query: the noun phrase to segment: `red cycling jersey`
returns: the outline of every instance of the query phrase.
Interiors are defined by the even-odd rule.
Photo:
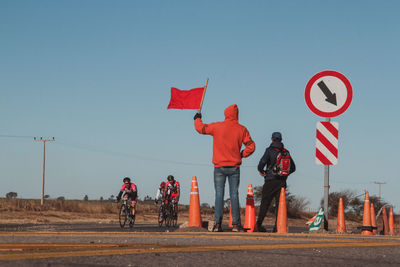
[[[166,184],[165,188],[167,189],[167,194],[169,195],[169,199],[175,198],[173,199],[175,199],[179,196],[178,191],[180,189],[180,185],[178,181],[168,181]]]
[[[123,193],[128,195],[133,201],[137,201],[138,196],[137,195],[137,188],[135,184],[134,183],[130,183],[130,185],[128,186],[125,184],[123,184],[120,190],[120,193]]]

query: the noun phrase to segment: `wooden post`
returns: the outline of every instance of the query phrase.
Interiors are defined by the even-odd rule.
[[[51,139],[43,139],[43,137],[40,137],[40,139],[37,139],[35,136],[34,139],[36,141],[42,141],[43,143],[43,163],[42,180],[42,185],[41,202],[41,206],[45,205],[44,204],[44,196],[45,178],[45,144],[48,141],[55,141],[54,137]]]
[[[200,108],[198,109],[198,113],[201,113],[202,106],[204,98],[208,84],[209,78],[207,78],[206,81],[204,89],[203,94],[200,105]]]

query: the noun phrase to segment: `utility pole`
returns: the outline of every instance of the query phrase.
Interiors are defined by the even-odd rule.
[[[55,141],[54,137],[51,139],[43,139],[43,137],[38,138],[34,137],[34,141],[39,141],[43,142],[43,166],[42,183],[41,201],[41,205],[43,206],[44,202],[44,193],[45,175],[45,143],[48,141]]]
[[[374,183],[379,185],[379,200],[381,203],[381,185],[386,184],[386,182],[379,182],[375,181]]]

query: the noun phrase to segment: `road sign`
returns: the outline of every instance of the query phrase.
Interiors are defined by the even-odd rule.
[[[322,71],[313,76],[306,85],[305,92],[305,101],[310,110],[317,115],[325,118],[329,118],[338,116],[347,110],[351,103],[353,95],[352,87],[348,79],[341,73],[334,71]]]
[[[316,163],[320,165],[336,165],[338,157],[338,126],[339,126],[337,122],[330,122],[326,121],[317,123],[316,138]]]

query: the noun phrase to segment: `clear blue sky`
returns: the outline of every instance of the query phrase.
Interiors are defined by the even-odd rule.
[[[55,137],[57,141],[46,143],[46,192],[49,196],[82,199],[86,193],[90,200],[117,194],[124,176],[130,176],[138,186],[140,197],[155,195],[158,184],[171,173],[182,183],[182,203],[189,203],[191,176],[196,175],[199,181],[200,201],[214,204],[212,153],[212,137],[197,134],[193,126],[194,110],[167,110],[171,87],[189,89],[201,86],[210,78],[203,108],[203,122],[224,120],[223,109],[235,102],[240,108],[239,120],[250,132],[256,144],[256,152],[242,163],[240,198],[244,207],[248,184],[262,185],[263,181],[255,167],[270,141],[272,131],[282,131],[284,143],[296,161],[297,171],[288,180],[290,191],[311,201],[310,208],[317,209],[323,194],[323,167],[315,164],[315,142],[316,122],[325,120],[311,113],[303,100],[306,82],[316,73],[325,70],[335,70],[344,74],[351,82],[354,92],[353,102],[346,112],[333,120],[339,122],[339,154],[338,165],[331,167],[331,192],[349,189],[361,194],[365,188],[373,195],[378,195],[378,186],[373,181],[387,182],[382,187],[382,196],[400,212],[400,179],[398,169],[400,96],[398,78],[400,71],[400,19],[398,15],[400,3],[396,1],[191,1],[21,1],[1,0],[0,9],[0,196],[14,190],[22,198],[40,198],[42,169],[42,143],[32,141],[34,136]]]

